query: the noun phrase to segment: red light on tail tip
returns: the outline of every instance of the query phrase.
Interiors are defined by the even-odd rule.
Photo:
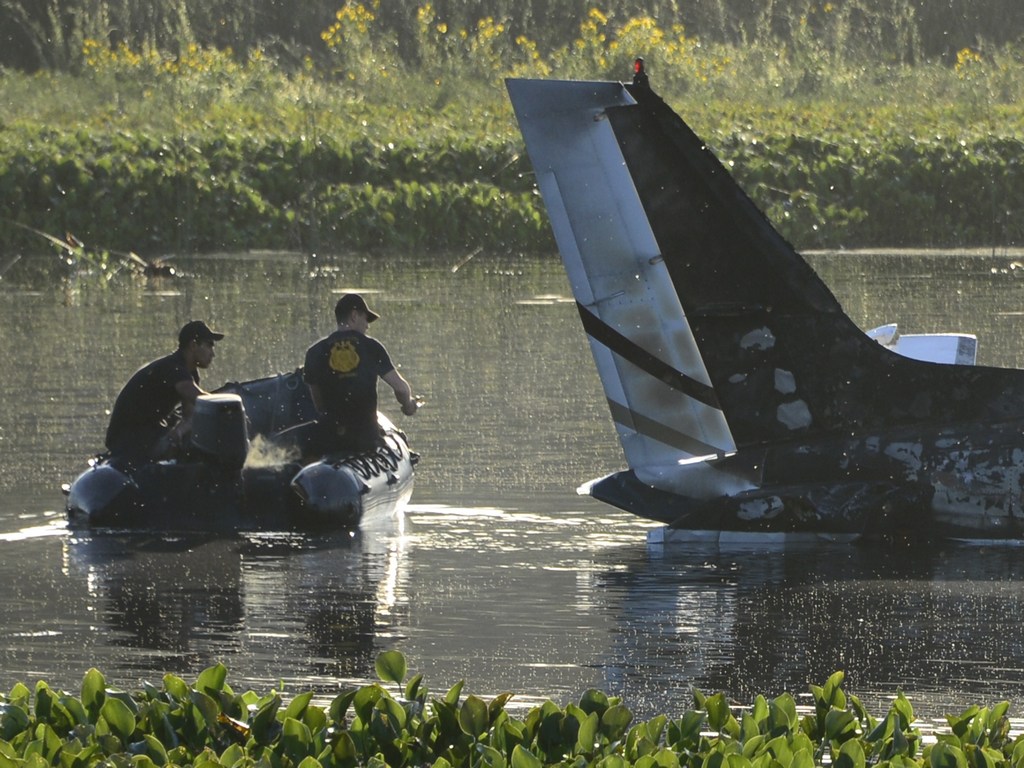
[[[636,57],[634,61],[634,66],[633,85],[636,87],[649,88],[649,79],[646,71],[644,59],[641,57]]]

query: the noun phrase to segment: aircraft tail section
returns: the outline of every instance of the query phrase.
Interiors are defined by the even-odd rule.
[[[507,85],[627,461],[643,484],[707,498],[759,486],[767,445],[840,435],[864,435],[889,427],[911,432],[919,425],[984,420],[992,423],[1020,416],[1024,406],[1019,377],[1011,371],[923,362],[902,357],[868,338],[845,314],[830,290],[760,212],[700,138],[648,87],[609,83],[508,80]]]
[[[679,463],[723,456],[737,449],[680,301],[605,113],[609,105],[630,106],[634,99],[617,83],[593,83],[582,89],[575,83],[509,81],[508,85],[537,174],[537,178],[624,452],[630,465],[658,472],[658,467],[677,467]]]

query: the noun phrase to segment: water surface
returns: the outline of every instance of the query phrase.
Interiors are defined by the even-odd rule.
[[[292,254],[254,254],[181,261],[179,279],[47,280],[14,269],[0,281],[0,354],[6,362],[0,384],[0,689],[39,679],[75,691],[89,666],[101,669],[113,685],[133,689],[170,671],[188,678],[218,660],[228,665],[233,687],[315,689],[327,697],[346,685],[371,679],[375,653],[397,647],[436,692],[465,678],[468,689],[485,697],[510,689],[521,707],[550,696],[565,703],[592,686],[621,695],[642,716],[682,709],[696,687],[745,701],[755,694],[801,693],[839,668],[848,672],[848,688],[877,710],[900,689],[929,717],[1006,698],[1024,702],[1024,650],[1020,625],[1024,551],[1015,548],[910,550],[843,546],[761,551],[647,547],[645,522],[574,493],[580,483],[623,467],[621,455],[562,269],[556,259],[498,256],[308,258]],[[60,484],[69,481],[99,444],[114,396],[136,366],[171,349],[178,326],[199,317],[227,334],[203,383],[209,387],[296,367],[307,345],[330,330],[336,295],[351,288],[364,291],[382,318],[373,328],[428,405],[411,421],[382,392],[382,404],[423,455],[411,509],[402,521],[350,537],[255,535],[219,539],[71,534],[62,526]],[[905,332],[968,330],[979,334],[979,363],[1018,366],[1024,361],[1024,319],[1016,254],[813,254],[811,260],[862,328],[897,321]]]

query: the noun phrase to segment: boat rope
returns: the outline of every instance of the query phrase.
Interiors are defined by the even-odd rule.
[[[401,455],[389,445],[385,444],[373,453],[354,456],[342,460],[339,464],[351,467],[362,479],[367,480],[377,475],[394,473],[398,469],[401,459]]]

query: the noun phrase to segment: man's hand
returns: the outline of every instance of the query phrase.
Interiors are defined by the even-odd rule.
[[[414,416],[423,403],[422,397],[414,397],[402,405],[402,411],[405,416]]]

